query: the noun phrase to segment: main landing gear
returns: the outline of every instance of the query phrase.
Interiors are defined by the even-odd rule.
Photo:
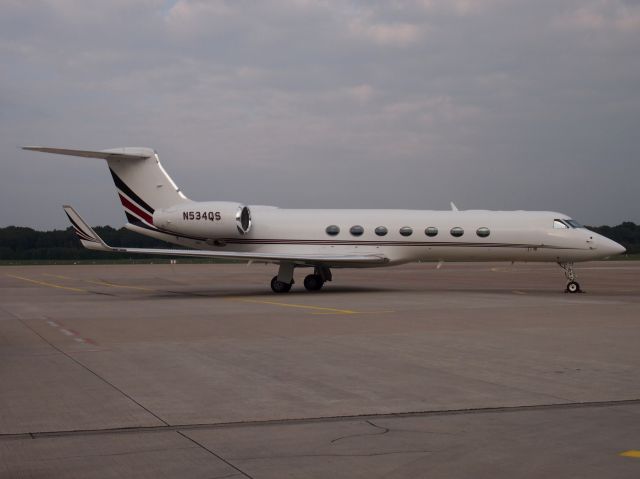
[[[567,293],[582,293],[579,283],[576,281],[577,277],[573,269],[573,263],[564,263],[558,262],[558,264],[564,271],[566,277],[568,281],[565,291]]]
[[[278,280],[278,276],[274,276],[271,281],[271,288],[274,293],[284,293],[289,292],[292,286],[293,282],[293,281],[289,282],[289,283],[281,281]]]
[[[295,266],[290,263],[282,263],[279,268],[278,275],[273,277],[271,281],[271,288],[274,293],[285,293],[290,291],[293,284],[294,284],[293,273]],[[309,291],[319,291],[323,286],[326,281],[332,281],[332,274],[329,268],[325,267],[314,267],[314,273],[306,276],[303,283],[305,288]]]
[[[309,291],[319,291],[323,287],[324,283],[322,276],[315,274],[310,274],[305,277],[304,282],[304,287]]]

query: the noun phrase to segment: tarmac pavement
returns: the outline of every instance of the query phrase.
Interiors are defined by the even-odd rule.
[[[489,263],[485,264],[419,264],[369,270],[334,270],[334,281],[317,294],[302,289],[303,270],[290,294],[271,294],[268,284],[275,267],[263,265],[123,265],[9,266],[0,268],[0,477],[274,477],[640,477],[640,261],[582,263],[575,267],[586,294],[565,294],[563,272],[555,265]]]

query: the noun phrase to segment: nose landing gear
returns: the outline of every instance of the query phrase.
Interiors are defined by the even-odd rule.
[[[564,270],[565,276],[568,281],[565,291],[567,293],[582,293],[579,283],[576,281],[577,277],[573,269],[573,263],[564,263],[558,262],[558,265]]]

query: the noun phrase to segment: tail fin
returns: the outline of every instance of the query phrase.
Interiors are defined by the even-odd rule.
[[[180,190],[163,168],[155,151],[149,148],[129,147],[97,151],[65,149],[42,147],[22,147],[26,150],[83,157],[101,158],[106,160],[126,215],[129,222],[135,224],[144,223],[152,226],[154,211],[190,201]]]
[[[108,246],[80,216],[70,205],[64,205],[63,208],[83,246],[88,249],[102,251],[112,251],[112,248]]]

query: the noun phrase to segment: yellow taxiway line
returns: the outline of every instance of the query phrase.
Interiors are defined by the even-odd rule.
[[[308,310],[313,314],[318,315],[329,315],[334,314],[341,315],[364,314],[365,312],[343,309],[308,305],[262,300],[234,298],[230,300],[258,304],[263,304],[288,308]],[[90,293],[91,291],[84,289],[61,285],[43,281],[36,280],[15,275],[7,274],[7,276],[26,281],[43,286],[60,289],[86,293]],[[118,288],[124,288],[154,292],[158,290],[136,286],[125,285],[103,281],[89,280],[85,279],[80,281],[103,286]],[[43,273],[44,275],[66,280],[74,280],[74,278],[58,275]],[[374,311],[369,313],[391,312],[393,311]]]
[[[73,278],[66,276],[48,273],[42,273],[43,276],[47,276],[56,278],[61,279],[69,280],[73,280],[75,278]]]
[[[43,286],[54,288],[86,293],[90,291],[84,289],[65,286],[60,285],[43,281],[36,280],[16,275],[8,274],[7,272],[7,276],[36,284]]]
[[[620,456],[627,457],[640,458],[640,450],[628,450],[630,451],[626,451],[619,454]]]
[[[85,281],[92,284],[100,285],[117,288],[122,288],[139,290],[155,292],[158,291],[150,288],[148,288],[136,286],[125,285],[114,283],[103,281],[83,280]]]
[[[119,284],[105,281],[99,281],[83,279],[69,277],[67,276],[51,274],[47,273],[43,273],[43,275],[49,276],[61,279],[70,280],[78,280],[97,285],[112,287],[117,288],[123,288],[140,290],[147,291],[156,292],[156,290],[149,288]]]
[[[305,309],[314,311],[318,311],[321,313],[314,313],[317,314],[357,314],[360,312],[351,310],[306,305],[286,303],[271,301],[258,300],[246,299],[236,299],[236,301],[251,303],[264,304],[292,308]]]

